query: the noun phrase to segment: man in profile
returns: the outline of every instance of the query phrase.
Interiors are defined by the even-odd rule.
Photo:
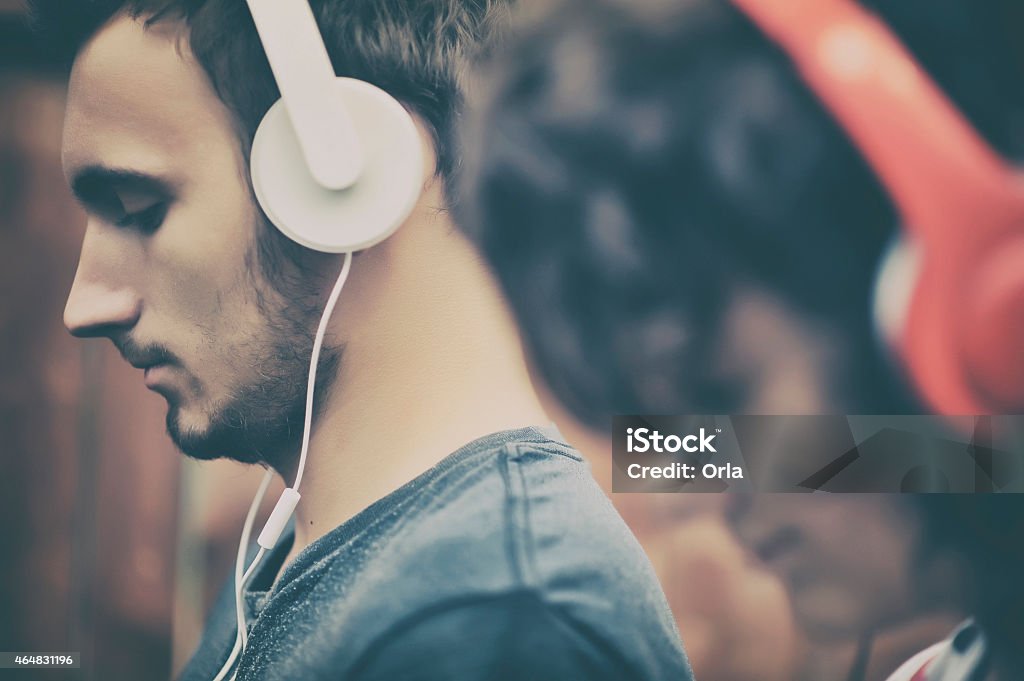
[[[450,138],[461,104],[462,64],[508,11],[503,3],[438,0],[325,0],[312,5],[337,73],[371,82],[393,95],[415,115],[431,166],[416,208],[394,236],[357,256],[327,336],[317,386],[320,396],[295,526],[268,555],[243,594],[248,641],[233,670],[238,679],[687,679],[690,672],[671,617],[648,561],[575,452],[551,431],[531,387],[513,324],[474,248],[448,221],[444,191],[457,161]],[[71,70],[62,156],[68,182],[89,216],[79,267],[65,310],[65,324],[76,336],[109,338],[168,404],[167,431],[186,455],[201,459],[223,457],[270,467],[290,482],[296,469],[312,336],[342,257],[311,252],[288,241],[261,215],[248,184],[247,155],[257,124],[279,94],[243,0],[115,0],[85,3],[36,2],[39,29],[71,54]],[[234,597],[229,584],[182,679],[209,680],[224,666],[236,637]]]

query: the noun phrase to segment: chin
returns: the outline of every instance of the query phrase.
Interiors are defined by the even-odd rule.
[[[274,421],[262,420],[234,405],[223,410],[212,412],[171,402],[169,406],[166,421],[167,433],[179,450],[188,457],[199,460],[228,459],[247,464],[266,464],[278,469],[287,463],[293,451],[297,454],[301,438],[301,431],[289,426],[286,420],[282,428]],[[293,416],[291,423],[301,423]]]
[[[224,456],[223,450],[211,446],[210,427],[210,420],[191,413],[180,405],[169,401],[166,423],[167,434],[182,453],[192,458],[203,460],[210,460]]]

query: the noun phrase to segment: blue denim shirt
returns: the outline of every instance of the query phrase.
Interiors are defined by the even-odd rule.
[[[440,681],[515,679],[630,679],[686,681],[693,678],[663,593],[640,546],[590,474],[585,461],[556,435],[536,427],[493,434],[468,444],[419,477],[380,500],[303,550],[273,583],[294,536],[289,532],[271,553],[246,594],[249,642],[237,665],[238,679]],[[230,583],[216,604],[200,646],[180,677],[181,681],[210,681],[227,658],[236,636],[233,594]]]

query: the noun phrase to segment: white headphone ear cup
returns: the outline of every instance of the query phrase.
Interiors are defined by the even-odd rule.
[[[333,89],[323,95],[343,98],[363,150],[364,166],[357,182],[347,189],[336,191],[325,189],[313,179],[302,153],[283,100],[276,101],[261,121],[254,139],[250,159],[250,170],[255,194],[266,215],[282,233],[303,246],[319,251],[335,253],[356,251],[370,247],[391,235],[409,216],[422,190],[424,178],[422,142],[412,117],[399,102],[382,90],[364,81],[340,77],[335,80]]]

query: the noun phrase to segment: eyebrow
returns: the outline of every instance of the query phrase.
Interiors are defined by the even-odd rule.
[[[110,211],[112,199],[120,204],[116,196],[116,192],[128,192],[152,195],[156,197],[169,198],[173,195],[174,184],[158,176],[133,170],[96,165],[89,165],[75,171],[70,179],[70,187],[77,200],[87,208]]]

